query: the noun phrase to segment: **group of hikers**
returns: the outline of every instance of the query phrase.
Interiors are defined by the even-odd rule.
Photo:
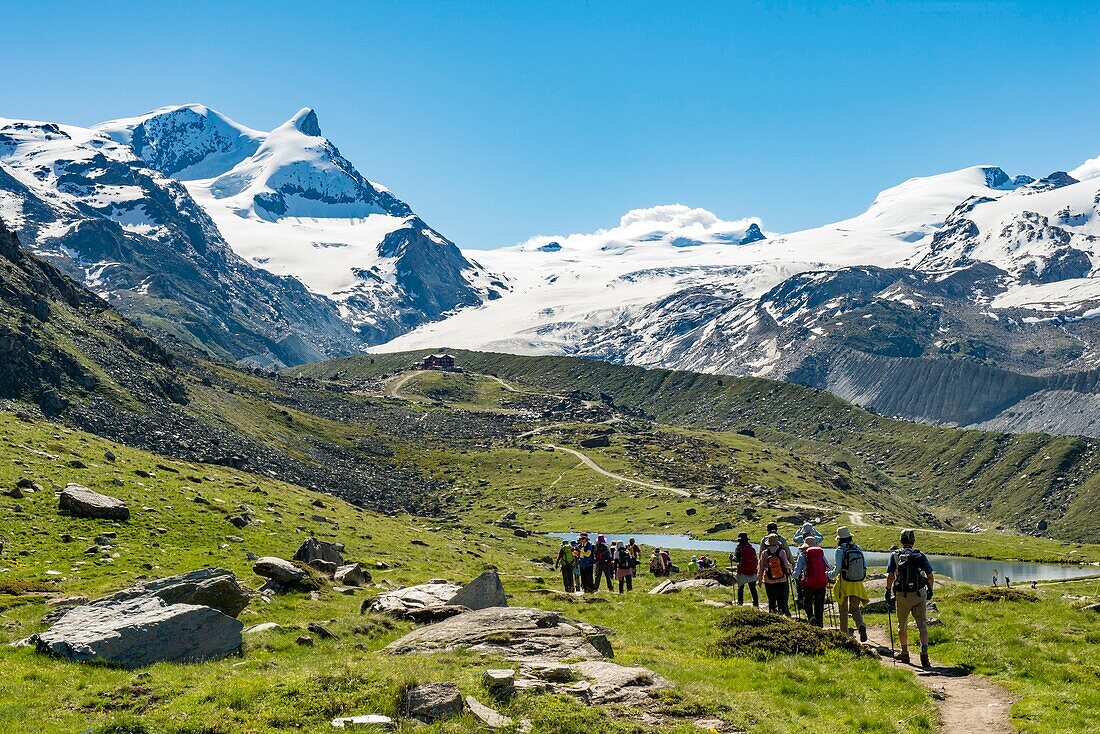
[[[868,641],[862,608],[871,602],[865,584],[868,575],[865,554],[846,525],[836,529],[836,545],[831,564],[821,545],[824,536],[807,522],[792,535],[798,553],[792,553],[790,542],[779,533],[775,522],[767,524],[767,534],[755,545],[745,531],[738,534],[736,548],[730,555],[730,567],[735,570],[738,605],[743,605],[747,586],[754,606],[759,606],[758,585],[763,585],[769,612],[791,617],[790,600],[794,592],[797,608],[805,611],[808,623],[824,628],[826,600],[831,593],[839,611],[839,629],[845,634],[857,634],[862,642]],[[934,571],[926,555],[915,549],[915,531],[906,529],[900,535],[900,548],[893,549],[887,569],[885,600],[888,611],[897,613],[900,648],[897,660],[909,663],[908,623],[911,616],[919,632],[921,666],[930,667],[928,655],[927,602],[933,598]],[[596,593],[606,578],[608,591],[613,591],[612,576],[618,581],[618,593],[633,589],[632,579],[637,572],[642,550],[633,539],[609,543],[601,533],[592,544],[587,533],[581,532],[576,541],[563,540],[554,566],[561,569],[564,588],[568,592]],[[650,559],[650,572],[657,577],[679,572],[667,549],[655,548]],[[717,564],[706,556],[691,557],[695,570],[715,568]]]

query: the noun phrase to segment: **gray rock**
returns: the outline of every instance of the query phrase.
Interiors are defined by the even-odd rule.
[[[490,729],[500,729],[510,727],[513,723],[512,719],[503,715],[491,708],[480,703],[477,699],[472,696],[467,696],[465,700],[467,707],[472,714]]]
[[[557,683],[571,683],[577,679],[577,674],[570,665],[552,660],[534,660],[525,662],[521,668],[521,673],[526,677]]]
[[[252,595],[251,590],[241,586],[232,572],[225,569],[215,568],[206,568],[146,582],[93,601],[92,605],[108,605],[143,597],[154,597],[162,599],[166,604],[185,604],[211,607],[231,617],[237,617],[247,606]]]
[[[456,606],[464,606],[474,610],[479,610],[494,607],[507,607],[507,601],[504,589],[498,574],[495,570],[488,570],[461,588],[447,603]]]
[[[265,622],[245,628],[243,631],[244,634],[253,634],[268,631],[273,631],[280,630],[281,626],[274,622]]]
[[[514,688],[516,672],[512,669],[487,669],[483,675],[483,686],[492,693],[498,694],[510,692]]]
[[[277,557],[261,557],[254,563],[253,570],[259,576],[275,581],[280,584],[290,584],[303,580],[308,577],[308,573],[291,562]]]
[[[618,704],[630,707],[643,707],[652,702],[654,696],[661,691],[672,688],[672,683],[647,668],[622,666],[609,661],[596,660],[578,663],[572,666],[578,673],[589,681],[590,685],[586,687],[580,697],[594,705]]]
[[[523,607],[493,607],[461,614],[431,625],[416,629],[384,648],[390,655],[467,649],[495,654],[507,659],[522,660],[530,658],[549,659],[598,659],[614,656],[604,631],[592,626],[564,618],[555,612]]]
[[[296,644],[302,646],[311,647],[315,645],[313,638],[308,635],[301,635],[295,640]]]
[[[391,730],[394,725],[393,720],[388,716],[377,714],[362,715],[336,718],[331,721],[331,725],[335,728],[354,729]]]
[[[293,560],[308,564],[315,560],[320,560],[341,566],[346,564],[341,554],[343,548],[342,544],[320,541],[315,538],[311,537],[305,540],[293,557]]]
[[[649,591],[650,594],[670,594],[690,589],[713,588],[718,588],[723,585],[716,579],[690,579],[677,582],[666,581],[662,582]]]
[[[243,623],[210,607],[187,604],[168,604],[162,599],[154,597],[141,597],[107,604],[90,604],[73,608],[48,630],[33,637],[37,651],[75,661],[100,661],[115,666],[134,668],[161,662],[195,662],[220,658],[232,654],[241,648]]]
[[[335,581],[347,586],[365,586],[372,582],[372,578],[369,572],[362,568],[359,562],[341,566],[337,569],[334,575]]]
[[[402,617],[410,610],[433,606],[443,606],[462,588],[454,584],[422,584],[382,593],[365,601],[362,610],[371,611]]]
[[[60,494],[59,505],[60,510],[65,511],[75,516],[88,518],[118,520],[124,521],[129,519],[130,512],[125,503],[118,499],[104,495],[77,484],[68,484]]]
[[[315,634],[322,639],[334,639],[338,636],[321,624],[316,622],[312,622],[307,625],[307,630]]]
[[[313,559],[308,564],[309,566],[322,573],[332,578],[339,567],[336,563],[335,563],[319,559]]]
[[[464,710],[462,696],[457,686],[453,683],[432,683],[412,686],[406,690],[404,700],[404,712],[411,717],[426,723],[431,723],[438,720],[460,715]]]

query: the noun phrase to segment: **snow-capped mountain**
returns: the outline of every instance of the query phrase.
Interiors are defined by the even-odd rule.
[[[106,122],[91,129],[43,122],[0,120],[0,214],[28,245],[143,324],[225,358],[277,366],[354,352],[460,308],[498,297],[509,286],[463,254],[384,187],[365,179],[322,133],[315,112],[306,108],[272,132],[253,130],[203,105],[164,107],[142,116]]]
[[[205,106],[166,107],[140,117],[104,123],[96,127],[121,143],[128,143],[153,167],[182,181],[193,198],[208,213],[235,252],[253,264],[276,275],[294,277],[314,292],[338,304],[343,318],[358,329],[368,344],[384,340],[460,307],[475,305],[506,290],[506,284],[463,256],[456,246],[416,216],[412,209],[383,186],[365,179],[322,133],[316,113],[307,107],[271,132],[254,131]]]
[[[150,168],[126,146],[99,132],[73,126],[28,121],[0,120],[0,216],[32,249],[144,325],[223,357],[273,364],[293,363],[357,350],[361,340],[329,301],[314,295],[296,281],[256,270],[232,252],[204,211],[195,203],[181,184]]]
[[[1100,167],[1091,161],[1070,174],[1058,172],[1039,179],[1010,175],[991,165],[909,180],[881,193],[864,214],[834,224],[789,234],[764,233],[755,219],[726,223],[711,213],[680,206],[637,210],[624,216],[618,227],[591,234],[536,238],[513,248],[479,255],[489,268],[512,276],[513,290],[498,300],[421,327],[376,350],[447,346],[529,353],[578,354],[617,362],[779,378],[826,388],[854,402],[891,414],[952,424],[1100,434],[1100,372],[1095,372],[1100,341],[1100,277],[1093,277],[1100,260]],[[751,222],[757,225],[752,237],[737,236]]]

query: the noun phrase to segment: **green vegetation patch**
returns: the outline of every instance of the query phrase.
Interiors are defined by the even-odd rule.
[[[978,588],[961,594],[955,599],[964,603],[994,603],[1017,602],[1037,603],[1042,599],[1036,594],[1026,591],[1012,589],[992,588]]]
[[[872,653],[848,636],[836,630],[825,630],[752,608],[734,610],[719,622],[719,628],[728,631],[716,643],[718,654],[723,657],[747,657],[757,660],[767,660],[775,657],[788,655],[819,656],[831,651],[847,651],[858,657],[863,656],[873,657]]]

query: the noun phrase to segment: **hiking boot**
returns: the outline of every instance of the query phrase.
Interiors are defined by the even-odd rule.
[[[868,639],[867,631],[865,626],[861,625],[858,629],[860,640],[863,643],[867,643]]]
[[[907,650],[903,650],[896,655],[896,660],[904,664],[910,664],[910,655]]]
[[[925,650],[920,653],[920,660],[922,668],[928,669],[932,667],[930,661],[928,654]]]

